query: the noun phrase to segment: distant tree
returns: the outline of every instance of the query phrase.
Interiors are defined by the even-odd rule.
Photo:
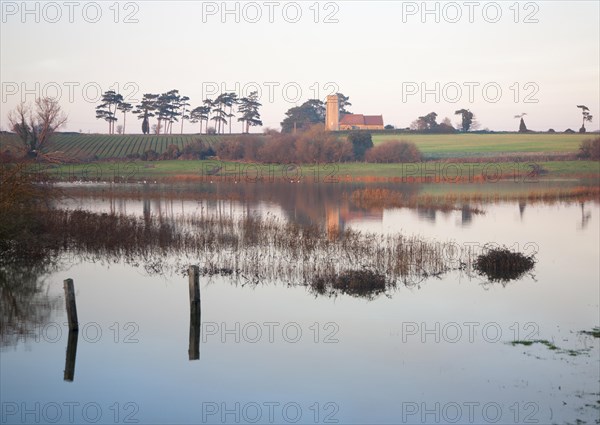
[[[260,114],[259,109],[262,105],[258,101],[258,93],[255,91],[249,94],[250,95],[239,100],[239,105],[238,110],[242,116],[237,120],[244,123],[245,127],[245,133],[249,133],[249,126],[258,126],[262,125],[262,121],[260,119]]]
[[[207,107],[206,114],[206,119],[205,117],[206,125],[207,130],[210,117],[210,113],[211,113],[215,104],[215,103],[212,99],[208,98],[203,101],[203,103],[206,109]]]
[[[362,131],[354,131],[348,134],[348,141],[352,144],[353,152],[355,160],[360,161],[364,159],[366,151],[373,147],[372,137],[371,133]]]
[[[200,127],[199,132],[202,133],[203,123],[204,121],[208,120],[208,115],[210,112],[210,107],[206,106],[199,106],[190,111],[189,118],[191,123],[200,123]]]
[[[113,89],[105,92],[102,96],[100,105],[96,107],[96,119],[103,119],[108,122],[109,128],[109,134],[114,134],[114,125],[117,120],[116,113],[118,107],[123,101],[123,96],[117,93]]]
[[[190,105],[190,104],[186,102],[190,100],[191,99],[187,96],[182,96],[179,100],[178,106],[181,112],[180,111],[181,121],[181,134],[183,134],[183,131],[184,121],[190,119],[190,117],[187,113],[187,107],[191,106]]]
[[[523,118],[520,119],[519,132],[522,133],[528,132],[528,130]]]
[[[325,122],[325,107],[324,103],[316,99],[311,99],[296,107],[290,108],[285,114],[286,116],[282,122],[281,121],[282,132],[287,133],[291,133],[294,129],[301,130],[305,130],[312,126],[312,125]]]
[[[182,97],[180,95],[178,90],[174,89],[158,96],[156,103],[156,107],[158,123],[158,135],[161,131],[164,123],[164,133],[172,134],[172,126],[173,122],[177,122],[182,114],[179,111]]]
[[[349,102],[349,97],[346,96],[341,93],[335,93],[338,97],[338,101],[340,117],[343,114],[348,114],[352,113],[350,111],[345,108],[353,105]]]
[[[585,123],[586,121],[591,122],[592,122],[593,116],[589,113],[589,108],[583,105],[577,105],[577,108],[580,108],[582,111],[583,120],[582,122],[582,126],[579,131],[580,133],[584,133],[586,132]]]
[[[212,111],[214,115],[211,120],[215,122],[215,126],[217,134],[223,133],[224,126],[227,122],[227,118],[228,116],[226,108],[228,105],[229,99],[229,95],[226,93],[222,93],[215,99],[213,103],[213,107]]]
[[[239,100],[237,94],[233,92],[229,92],[231,93],[225,93],[223,100],[224,104],[224,106],[229,108],[229,113],[228,111],[227,116],[229,124],[229,134],[231,134],[232,130],[232,118],[234,117],[233,110],[233,105],[237,104]]]
[[[521,113],[523,114],[515,115],[514,118],[516,119],[520,119],[519,130],[520,133],[524,133],[529,131],[528,130],[524,121],[524,116],[528,114],[526,113]]]
[[[437,113],[433,112],[430,113],[424,116],[418,117],[418,129],[421,130],[428,131],[432,131],[436,129],[439,125],[436,121],[437,117]]]
[[[124,126],[122,125],[117,125],[116,127],[116,131],[118,135],[123,134],[124,128]]]
[[[157,100],[159,96],[158,94],[148,93],[144,94],[141,102],[132,113],[137,114],[138,119],[143,119],[142,126],[142,130],[143,134],[150,134],[150,127],[149,118],[154,117],[157,107]],[[153,131],[155,134],[154,127],[153,127]]]
[[[456,111],[455,110],[455,115],[461,115],[461,131],[464,132],[468,132],[472,125],[474,114],[469,110],[465,109],[461,109]]]
[[[66,114],[62,110],[57,101],[52,98],[46,97],[44,98],[38,98],[33,106],[29,106],[24,103],[19,104],[14,110],[8,113],[9,128],[17,134],[28,156],[33,157],[40,155],[41,150],[49,145],[52,136],[58,129],[65,125],[68,119]]]
[[[130,104],[125,102],[121,102],[117,107],[117,109],[121,111],[123,114],[123,118],[122,133],[125,133],[126,121],[126,113],[132,110],[134,106]]]
[[[393,130],[396,128],[393,125],[389,124],[387,125],[385,125],[384,129],[387,130]]]

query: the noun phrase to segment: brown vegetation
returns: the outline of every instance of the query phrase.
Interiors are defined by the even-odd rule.
[[[581,143],[580,147],[579,158],[586,159],[596,160],[600,160],[600,137],[590,140],[585,140]]]
[[[376,146],[368,150],[365,155],[366,162],[383,163],[407,163],[420,162],[423,158],[421,153],[414,143],[403,141],[387,141]]]

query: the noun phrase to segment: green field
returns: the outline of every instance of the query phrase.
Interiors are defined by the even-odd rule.
[[[55,134],[51,146],[45,151],[60,152],[69,158],[77,160],[110,159],[122,159],[131,154],[142,154],[149,150],[153,150],[160,154],[166,151],[169,145],[176,145],[181,149],[190,144],[199,140],[212,144],[216,141],[222,139],[227,136],[201,135],[116,135],[86,134]],[[3,133],[0,137],[0,150],[10,149],[18,143],[16,136]]]
[[[422,134],[377,134],[373,135],[374,145],[389,140],[403,140],[414,142],[423,153],[427,159],[463,158],[542,154],[549,155],[577,153],[581,141],[598,136],[597,134],[580,135],[580,134],[549,133],[529,134],[502,133],[498,134],[460,134],[444,135]],[[181,149],[185,146],[200,139],[210,144],[231,137],[227,135],[146,135],[56,134],[52,145],[46,150],[62,152],[67,157],[80,161],[126,158],[130,154],[142,154],[151,149],[160,154],[167,150],[168,145],[175,144]],[[18,141],[13,134],[0,134],[0,150],[3,151],[15,146]]]
[[[433,159],[471,157],[483,157],[507,154],[526,154],[531,153],[562,154],[577,153],[581,141],[599,136],[596,134],[585,134],[587,135],[558,133],[550,134],[546,133],[530,134],[500,133],[502,134],[425,134],[373,135],[374,145],[391,140],[403,140],[415,143],[426,156]]]
[[[345,163],[337,164],[308,164],[297,167],[277,164],[261,164],[219,161],[189,161],[172,160],[147,162],[142,161],[55,165],[41,164],[39,170],[52,175],[59,180],[126,181],[162,181],[171,179],[175,181],[201,177],[211,179],[214,170],[218,169],[214,175],[224,177],[231,181],[254,182],[258,178],[280,180],[310,180],[322,182],[332,182],[370,179],[419,178],[432,177],[442,182],[453,182],[457,175],[468,181],[475,180],[490,182],[505,180],[522,182],[542,180],[550,181],[558,179],[584,180],[591,184],[596,184],[600,171],[600,163],[596,161],[553,161],[536,163],[545,173],[536,178],[528,178],[527,174],[531,171],[530,163],[503,162],[499,163],[450,163],[388,164]]]

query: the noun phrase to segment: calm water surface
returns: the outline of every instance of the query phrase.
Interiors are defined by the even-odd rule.
[[[304,286],[289,286],[279,280],[248,285],[219,276],[201,278],[201,314],[199,359],[190,361],[190,311],[187,277],[176,273],[164,275],[147,274],[144,268],[109,260],[92,262],[66,257],[64,266],[32,278],[40,291],[26,303],[18,292],[3,289],[3,311],[11,304],[30,309],[10,318],[3,314],[1,368],[2,423],[279,423],[575,423],[578,419],[593,424],[600,420],[600,355],[598,339],[579,333],[599,325],[600,208],[597,203],[551,205],[506,203],[484,205],[485,214],[471,214],[467,209],[445,212],[426,209],[359,209],[340,199],[330,203],[327,193],[308,192],[235,201],[201,200],[174,196],[130,197],[77,196],[64,200],[63,205],[97,211],[179,216],[207,211],[236,215],[259,214],[379,233],[401,232],[439,241],[454,241],[460,247],[498,243],[527,253],[537,252],[534,272],[507,284],[487,282],[485,278],[451,272],[370,300],[348,296],[317,297]],[[67,278],[75,280],[80,329],[76,342],[69,340],[61,281]],[[559,348],[554,351],[541,344],[511,346],[512,340],[548,340]],[[76,359],[74,367],[66,365],[69,356]],[[26,335],[13,334],[20,327]]]

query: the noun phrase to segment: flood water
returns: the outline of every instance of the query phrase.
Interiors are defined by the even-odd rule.
[[[534,271],[510,282],[490,282],[483,277],[454,270],[439,276],[424,277],[414,285],[398,285],[394,290],[370,299],[348,295],[318,296],[303,285],[291,285],[282,277],[259,282],[218,275],[200,277],[201,320],[195,324],[189,301],[188,277],[175,270],[154,274],[140,264],[105,258],[86,259],[69,252],[56,267],[15,271],[15,276],[5,276],[2,291],[2,323],[1,373],[2,423],[336,423],[349,424],[500,423],[504,424],[600,422],[600,351],[598,339],[583,333],[600,324],[600,208],[598,202],[544,203],[508,202],[466,205],[447,212],[433,208],[367,208],[355,206],[347,195],[349,188],[239,185],[216,186],[213,197],[189,195],[190,190],[175,187],[152,191],[126,185],[108,190],[102,185],[67,190],[61,207],[144,216],[162,215],[177,220],[193,214],[218,214],[226,216],[272,216],[287,221],[382,234],[402,233],[442,242],[452,242],[461,249],[493,243],[536,256]],[[62,280],[74,279],[80,331],[75,339],[68,331]],[[541,343],[511,345],[513,341],[546,340],[558,348],[552,349]],[[473,213],[473,205],[484,213]]]

